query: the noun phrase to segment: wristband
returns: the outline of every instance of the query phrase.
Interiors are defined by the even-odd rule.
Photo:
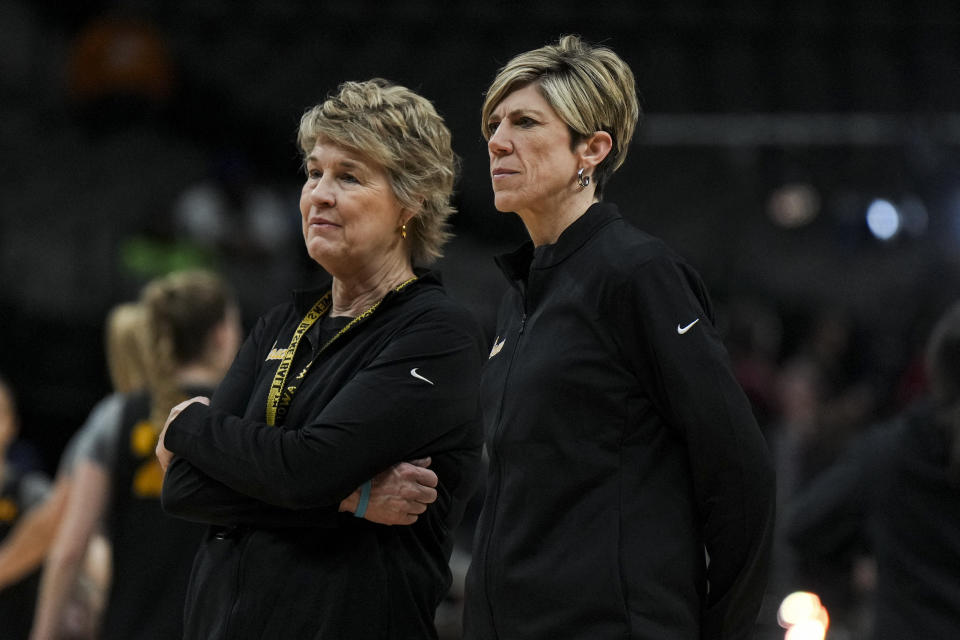
[[[368,505],[373,482],[369,480],[361,485],[360,489],[361,491],[357,507],[354,513],[355,518],[364,518]]]

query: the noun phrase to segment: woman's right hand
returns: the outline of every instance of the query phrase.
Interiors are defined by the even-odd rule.
[[[408,462],[402,462],[394,465],[373,478],[369,501],[364,517],[368,521],[388,525],[410,525],[417,521],[419,515],[425,512],[428,505],[436,501],[438,479],[435,473],[427,468],[432,460],[429,457]],[[359,488],[339,504],[341,511],[355,512],[360,496]]]
[[[155,453],[164,473],[172,460],[175,455],[165,447],[164,440],[167,431],[170,425],[187,406],[197,402],[209,406],[210,402],[209,398],[201,396],[197,396],[182,402],[173,407],[170,412],[161,432],[158,437],[158,441],[155,449]]]

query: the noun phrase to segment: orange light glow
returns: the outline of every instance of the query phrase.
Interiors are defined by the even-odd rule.
[[[824,640],[829,624],[829,615],[816,594],[805,592],[794,592],[786,597],[781,604],[777,614],[778,624],[786,629],[785,640]]]

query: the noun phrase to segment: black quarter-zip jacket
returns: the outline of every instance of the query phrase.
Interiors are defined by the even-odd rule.
[[[483,375],[481,398],[490,463],[485,497],[467,583],[466,637],[472,640],[552,639],[643,639],[648,640],[745,639],[751,636],[765,586],[772,528],[774,483],[770,458],[746,397],[735,380],[699,275],[660,242],[624,221],[613,204],[595,204],[551,245],[535,249],[529,244],[497,261],[513,285],[500,304],[495,337]]]
[[[288,346],[295,329],[322,291],[300,293],[292,304],[278,307],[259,320],[208,407],[191,404],[169,427],[164,444],[177,456],[168,469],[163,488],[163,505],[170,513],[213,525],[197,553],[187,597],[184,634],[186,639],[436,638],[433,616],[451,581],[448,563],[455,528],[477,483],[482,439],[478,399],[480,368],[485,354],[476,319],[446,296],[436,276],[428,273],[404,289],[389,293],[371,316],[319,352],[315,334],[308,332],[297,350],[286,384],[298,386],[282,426],[266,426],[267,393],[280,361],[277,354]],[[412,526],[382,526],[337,511],[340,501],[368,479],[398,461],[429,457],[439,478],[438,499]],[[312,359],[313,365],[301,380],[298,375]]]

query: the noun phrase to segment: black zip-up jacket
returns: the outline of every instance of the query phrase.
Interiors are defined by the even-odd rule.
[[[191,404],[169,427],[164,444],[177,455],[167,472],[163,490],[164,508],[176,515],[213,524],[195,559],[185,613],[185,639],[436,638],[433,616],[451,581],[448,562],[453,531],[476,484],[482,439],[478,400],[479,370],[484,357],[479,328],[469,313],[449,300],[436,277],[428,273],[402,290],[389,293],[371,316],[317,355],[317,335],[307,332],[292,364],[287,384],[298,386],[282,427],[266,425],[267,391],[296,326],[322,292],[297,294],[294,304],[276,308],[258,321],[209,406]],[[381,526],[338,511],[339,502],[365,481],[396,462],[429,456],[439,479],[438,498],[413,526]],[[316,356],[304,379],[296,376]]]
[[[483,374],[481,395],[490,463],[485,497],[467,583],[466,637],[472,640],[559,639],[639,639],[650,640],[743,639],[751,636],[766,583],[774,506],[774,481],[770,457],[744,394],[735,380],[701,278],[659,241],[626,223],[612,204],[595,204],[551,245],[535,249],[529,244],[498,261],[511,283],[499,310],[495,341]]]

